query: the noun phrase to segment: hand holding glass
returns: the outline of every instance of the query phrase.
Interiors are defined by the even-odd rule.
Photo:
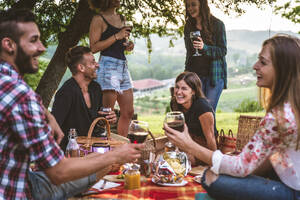
[[[174,112],[169,112],[166,114],[165,121],[164,121],[169,127],[181,132],[183,132],[184,128],[185,119],[184,118],[184,114],[182,112],[176,111],[172,111]],[[171,142],[168,142],[168,145],[171,146],[173,145],[174,146]],[[176,146],[175,151],[178,151],[178,149]]]
[[[169,127],[181,132],[183,132],[184,128],[185,119],[184,118],[184,114],[182,112],[176,111],[172,111],[174,112],[169,112],[166,114],[165,121]]]
[[[201,37],[201,35],[200,31],[192,31],[194,32],[190,32],[190,38],[193,45],[194,40],[195,41],[199,41],[199,37]],[[193,56],[202,56],[202,54],[198,52],[198,48],[194,48],[196,49],[195,55],[194,53]]]
[[[124,27],[127,31],[131,32],[133,27],[133,23],[130,21],[125,21],[124,26]],[[126,46],[130,45],[129,44],[129,37],[126,37],[125,47]]]

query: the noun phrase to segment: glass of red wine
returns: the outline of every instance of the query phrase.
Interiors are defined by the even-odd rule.
[[[131,32],[133,28],[133,23],[130,21],[125,21],[124,23],[124,27],[122,28],[124,28],[128,31]],[[126,37],[125,46],[128,46],[129,44],[129,37]]]
[[[183,113],[179,111],[172,111],[167,113],[164,121],[166,122],[169,127],[174,129],[180,132],[183,132],[184,128],[185,118]],[[167,142],[170,143],[167,145],[171,145],[171,142]],[[176,151],[178,151],[178,149],[176,146]]]
[[[201,35],[200,31],[192,31],[194,32],[190,32],[190,38],[192,43],[195,41],[199,41],[199,37],[201,37]],[[198,51],[197,47],[194,55],[193,53],[193,56],[202,56],[202,54],[198,52]]]
[[[149,126],[147,122],[135,120],[132,120],[131,124],[130,125],[129,130],[128,137],[132,144],[133,143],[144,143],[148,135],[149,131]]]

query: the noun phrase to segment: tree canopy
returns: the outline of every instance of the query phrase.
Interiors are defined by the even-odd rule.
[[[42,40],[46,46],[50,44],[57,44],[57,49],[42,77],[36,90],[41,96],[46,107],[49,105],[50,101],[56,90],[65,72],[66,68],[64,61],[64,55],[69,48],[76,45],[87,37],[90,22],[95,12],[89,8],[88,0],[60,0],[58,4],[53,0],[20,0],[16,2],[15,0],[0,1],[0,9],[7,9],[12,7],[19,8],[29,8],[36,14],[38,23],[41,31]],[[120,9],[117,11],[133,22],[134,24],[133,37],[143,37],[147,38],[148,44],[148,49],[151,53],[151,45],[150,34],[157,34],[160,36],[172,36],[175,38],[182,35],[185,16],[184,0],[122,0]],[[226,13],[234,12],[243,14],[244,10],[242,8],[242,3],[255,4],[259,6],[276,2],[276,0],[214,0],[212,2]],[[291,9],[292,4],[277,7],[278,12],[284,11],[283,15],[292,21],[299,22],[299,5]],[[300,0],[295,0],[297,4]],[[169,44],[172,45],[172,39]]]

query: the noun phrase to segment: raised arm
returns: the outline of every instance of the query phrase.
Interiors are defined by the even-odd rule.
[[[72,158],[64,158],[57,164],[52,167],[47,168],[45,171],[46,174],[53,184],[60,184],[69,181],[78,179],[100,171],[100,170],[104,170],[110,166],[115,163],[121,164],[131,162],[141,156],[140,150],[145,146],[142,144],[125,144],[110,151],[103,154],[95,153],[86,157]]]
[[[105,30],[107,25],[105,23],[102,17],[98,15],[97,15],[93,17],[90,27],[89,34],[90,47],[92,52],[92,53],[96,53],[100,51],[102,51],[109,47],[118,40],[121,40],[129,36],[129,32],[124,29],[124,28],[120,31],[117,33],[111,36],[105,40],[100,41],[101,36],[102,34]]]

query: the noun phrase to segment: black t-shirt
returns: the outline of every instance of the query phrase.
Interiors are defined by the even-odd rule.
[[[186,123],[188,127],[189,131],[189,132],[191,135],[200,136],[204,138],[205,138],[201,125],[199,118],[201,115],[207,112],[210,112],[214,114],[213,110],[211,106],[205,98],[199,98],[192,103],[192,105],[188,111],[184,113]],[[216,125],[215,120],[215,115],[214,118],[214,125]],[[215,129],[215,135],[216,133],[216,127]]]
[[[55,98],[52,109],[52,113],[56,119],[61,128],[65,135],[60,145],[64,152],[68,141],[68,131],[72,128],[76,128],[78,136],[86,136],[88,132],[90,126],[93,120],[98,116],[98,112],[102,104],[102,94],[100,85],[97,82],[93,81],[89,84],[88,89],[89,95],[90,93],[91,108],[89,109],[86,104],[80,87],[74,78],[69,78],[63,85],[56,93]]]

